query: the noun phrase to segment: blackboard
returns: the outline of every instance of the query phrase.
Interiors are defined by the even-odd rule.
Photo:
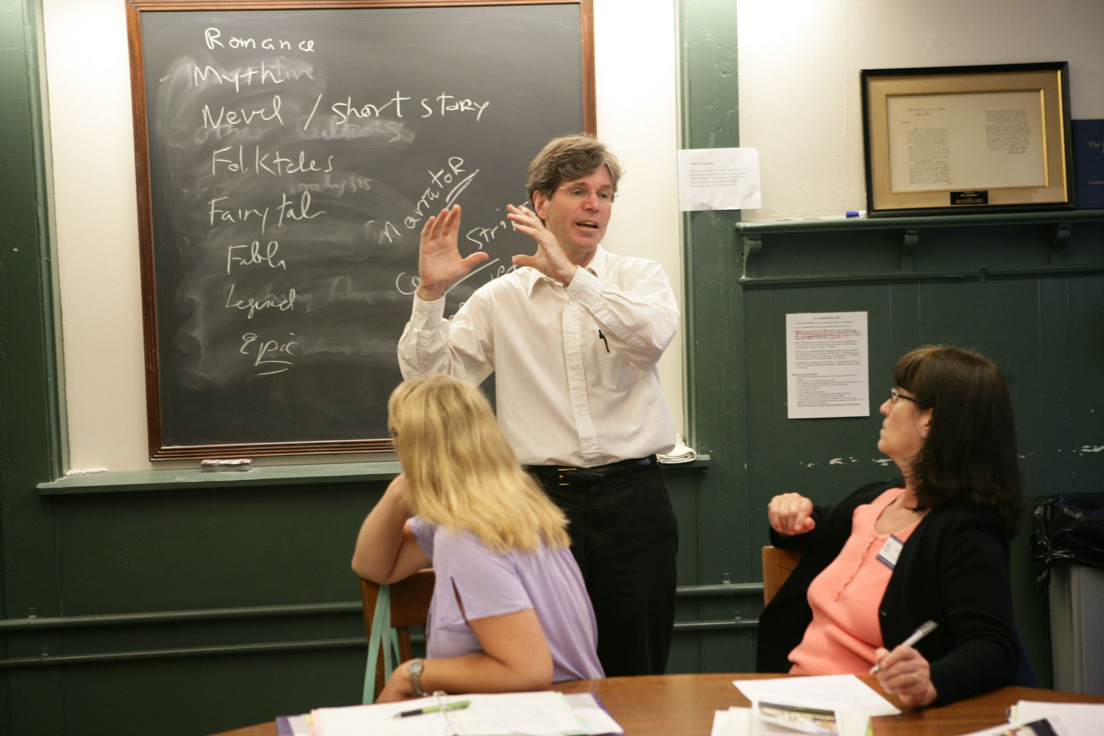
[[[455,201],[463,206],[461,250],[486,249],[492,258],[449,294],[450,313],[479,286],[511,269],[511,255],[535,250],[531,240],[508,227],[505,205],[525,202],[525,166],[552,136],[594,130],[591,0],[568,2],[168,2],[127,0],[136,141],[150,459],[209,458],[378,451],[390,448],[385,402],[401,379],[395,352],[416,288],[418,239],[423,219]]]

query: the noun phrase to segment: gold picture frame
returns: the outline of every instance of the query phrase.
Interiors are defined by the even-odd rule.
[[[1069,106],[1068,61],[1021,64],[863,70],[861,74],[868,216],[939,214],[1064,209],[1073,209],[1072,145]]]

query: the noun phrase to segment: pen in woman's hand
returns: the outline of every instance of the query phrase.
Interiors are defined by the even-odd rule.
[[[937,623],[930,620],[920,626],[908,637],[898,646],[913,646],[937,627]],[[869,674],[874,676],[881,668],[881,663],[879,662],[870,669]]]

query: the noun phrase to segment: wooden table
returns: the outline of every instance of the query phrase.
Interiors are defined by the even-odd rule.
[[[715,711],[734,706],[750,706],[749,702],[733,684],[733,680],[775,677],[779,675],[710,673],[609,678],[604,680],[577,681],[561,683],[552,688],[566,693],[579,692],[595,692],[625,730],[626,736],[709,736]],[[1007,707],[1021,700],[1104,703],[1104,697],[1025,687],[1006,687],[988,694],[940,708],[904,710],[902,715],[872,718],[874,736],[956,736],[1005,723]],[[271,722],[222,733],[217,736],[276,736],[275,722]],[[864,682],[883,695],[875,677],[864,678]],[[885,697],[900,708],[900,702],[892,695]]]

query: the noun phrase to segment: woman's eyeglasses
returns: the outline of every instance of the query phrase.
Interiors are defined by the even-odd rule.
[[[892,405],[896,405],[901,398],[912,402],[920,406],[924,406],[918,399],[903,394],[896,388],[890,388],[890,394],[891,398],[890,400]]]

